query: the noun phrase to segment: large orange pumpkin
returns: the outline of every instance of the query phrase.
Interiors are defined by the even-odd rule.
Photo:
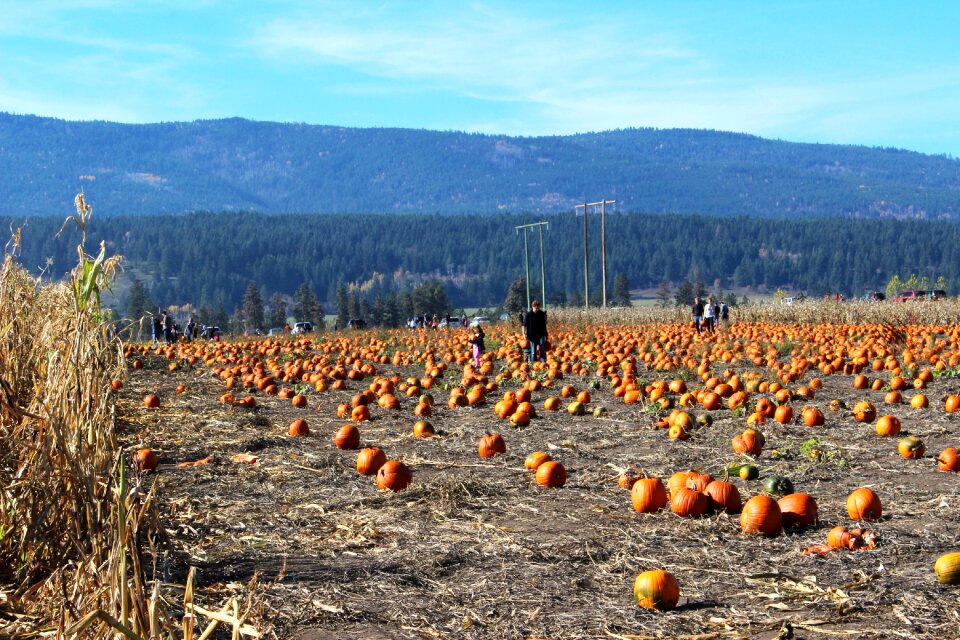
[[[708,499],[710,509],[714,511],[723,511],[729,514],[735,514],[740,512],[742,508],[742,501],[739,491],[735,485],[729,482],[721,480],[714,480],[705,487],[704,492]]]
[[[876,520],[880,518],[882,514],[882,505],[878,496],[870,488],[859,488],[850,493],[846,502],[848,514],[853,520]]]
[[[542,486],[551,487],[561,487],[566,483],[567,475],[564,466],[560,463],[552,459],[541,464],[537,467],[535,476],[536,482]]]
[[[134,467],[143,472],[149,472],[155,470],[157,467],[158,462],[156,454],[149,448],[141,448],[136,451],[133,457],[133,461]]]
[[[667,502],[667,494],[663,482],[658,478],[642,478],[633,483],[631,491],[631,496],[634,509],[638,512],[643,513],[653,513],[658,511],[665,507]]]
[[[671,499],[671,508],[672,512],[678,515],[686,517],[701,517],[706,513],[709,503],[705,494],[685,487],[674,493]]]
[[[345,424],[336,433],[334,439],[335,446],[340,449],[354,449],[358,447],[360,440],[360,432],[353,424]]]
[[[741,514],[741,528],[744,533],[761,533],[768,536],[776,535],[782,529],[782,515],[778,503],[769,496],[759,495],[749,499],[743,507]]]
[[[357,471],[363,475],[375,475],[387,460],[385,452],[378,447],[363,448],[358,455],[356,465]]]
[[[941,471],[952,472],[960,472],[960,453],[955,447],[950,447],[943,450],[937,457],[937,463],[938,467]]]
[[[506,453],[506,445],[502,437],[496,433],[491,434],[487,433],[480,438],[478,445],[478,455],[482,458],[487,458]]]
[[[680,595],[678,583],[673,575],[663,570],[650,570],[639,574],[635,580],[634,587],[634,594],[639,606],[664,611],[672,609],[678,604]]]
[[[803,526],[808,526],[816,523],[818,516],[818,511],[817,504],[814,498],[808,494],[802,493],[792,493],[781,498],[778,502],[782,516],[782,520],[784,527]]]
[[[399,491],[404,489],[409,486],[412,481],[412,473],[409,468],[400,461],[392,460],[387,460],[379,469],[376,474],[376,482],[378,489],[385,490]]]

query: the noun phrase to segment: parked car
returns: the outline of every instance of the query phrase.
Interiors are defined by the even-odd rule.
[[[464,321],[460,317],[454,316],[450,316],[449,321],[445,318],[439,322],[439,327],[459,328],[464,326]]]
[[[892,300],[896,302],[901,302],[913,300],[921,300],[926,298],[927,291],[923,290],[917,290],[909,289],[902,292]]]
[[[864,295],[864,300],[873,301],[883,301],[887,298],[884,293],[879,291],[871,291]]]
[[[487,325],[492,323],[491,319],[486,316],[475,316],[471,321],[469,325],[470,327],[474,327],[482,325]]]
[[[314,330],[313,326],[311,322],[296,322],[292,330],[292,334],[301,334],[312,333]]]
[[[200,337],[206,339],[216,339],[222,336],[222,332],[220,327],[216,326],[208,326],[201,332]]]
[[[360,330],[365,328],[366,322],[362,319],[349,319],[347,323],[347,328],[351,328]]]
[[[274,336],[281,335],[284,333],[283,328],[279,327],[275,328],[270,328],[267,335],[270,337]]]
[[[931,299],[936,300],[941,300],[947,297],[947,294],[945,290],[936,289],[930,292],[931,295]]]

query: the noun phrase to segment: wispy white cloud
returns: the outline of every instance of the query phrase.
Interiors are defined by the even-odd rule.
[[[750,75],[749,70],[726,68],[707,43],[697,42],[686,24],[658,21],[644,12],[643,5],[622,6],[577,19],[550,18],[546,12],[477,3],[434,12],[386,3],[366,12],[344,12],[335,4],[318,4],[308,12],[274,18],[253,35],[251,43],[256,51],[275,60],[294,60],[301,64],[327,65],[487,102],[509,103],[525,112],[478,120],[470,115],[453,127],[494,133],[547,134],[637,126],[709,128],[753,133],[764,136],[826,141],[870,141],[897,122],[913,117],[917,92],[946,90],[960,78],[955,69],[932,69],[921,75],[861,75],[858,70],[837,69],[830,77],[817,76],[815,70],[798,75],[770,75],[770,70]]]

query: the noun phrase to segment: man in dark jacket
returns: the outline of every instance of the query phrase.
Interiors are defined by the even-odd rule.
[[[524,319],[523,328],[524,335],[529,343],[531,362],[539,358],[540,362],[546,362],[546,345],[548,336],[546,322],[546,312],[540,309],[540,305],[539,301],[535,300],[531,303],[531,311],[527,313]]]
[[[692,315],[696,330],[699,335],[701,332],[701,324],[704,314],[704,306],[699,297],[696,297],[692,306]]]

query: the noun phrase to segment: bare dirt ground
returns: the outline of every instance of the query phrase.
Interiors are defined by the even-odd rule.
[[[148,445],[159,454],[160,468],[144,481],[155,482],[172,547],[155,569],[166,584],[183,584],[188,566],[197,567],[197,600],[247,582],[258,571],[264,584],[262,613],[277,638],[606,638],[849,637],[960,638],[960,589],[939,585],[932,569],[937,556],[960,548],[960,476],[938,471],[933,459],[945,446],[960,446],[959,417],[945,413],[939,399],[960,388],[957,378],[937,378],[925,392],[932,401],[928,410],[883,404],[883,392],[854,390],[850,376],[828,375],[813,401],[794,401],[796,411],[808,404],[821,408],[828,423],[823,427],[764,425],[768,443],[758,461],[760,480],[734,480],[744,499],[760,493],[764,476],[784,474],[819,503],[820,524],[770,538],[741,534],[738,517],[721,514],[693,520],[669,513],[638,515],[616,480],[623,469],[634,468],[665,478],[688,467],[719,475],[736,460],[729,441],[744,428],[745,418],[726,409],[712,412],[715,421],[684,442],[668,441],[666,431],[654,429],[656,413],[613,397],[608,382],[593,390],[593,403],[609,409],[605,418],[543,411],[543,398],[560,393],[556,386],[533,393],[538,417],[522,430],[496,418],[491,407],[505,386],[484,406],[448,409],[447,392],[436,386],[433,424],[441,435],[427,440],[412,437],[414,401],[401,395],[402,411],[372,408],[373,420],[360,425],[363,446],[378,446],[413,469],[413,485],[400,493],[381,492],[354,468],[357,452],[337,450],[331,436],[345,421],[336,417],[336,406],[369,385],[369,380],[347,382],[347,390],[309,393],[309,407],[297,410],[290,401],[255,393],[259,407],[251,410],[220,405],[223,384],[202,364],[169,372],[165,356],[145,355],[143,370],[133,371],[119,397],[121,437],[130,449]],[[859,486],[871,486],[883,500],[884,518],[866,526],[879,534],[879,545],[871,551],[838,551],[822,557],[801,554],[810,545],[822,544],[833,525],[852,525],[844,508],[847,494]],[[878,438],[872,425],[855,423],[848,409],[830,412],[829,400],[840,399],[849,407],[864,396],[903,422],[905,431],[923,437],[928,451],[922,460],[907,460],[897,454],[897,438]],[[638,608],[631,591],[637,573],[664,567],[677,577],[681,590],[680,607],[665,614]],[[522,467],[527,453],[543,449],[565,465],[570,477],[563,488],[542,489]],[[476,441],[487,431],[499,431],[507,442],[507,455],[480,460]],[[378,365],[378,375],[422,376],[424,367]],[[289,438],[286,426],[300,416],[308,421],[312,434],[304,438]],[[163,404],[155,411],[142,407],[145,393],[159,393]],[[566,377],[562,382],[585,390],[596,377]],[[229,458],[244,451],[256,455],[256,464],[236,464]],[[176,463],[212,456],[212,464],[182,469]],[[640,370],[645,381],[675,376]],[[457,383],[461,370],[452,366],[445,381]]]

